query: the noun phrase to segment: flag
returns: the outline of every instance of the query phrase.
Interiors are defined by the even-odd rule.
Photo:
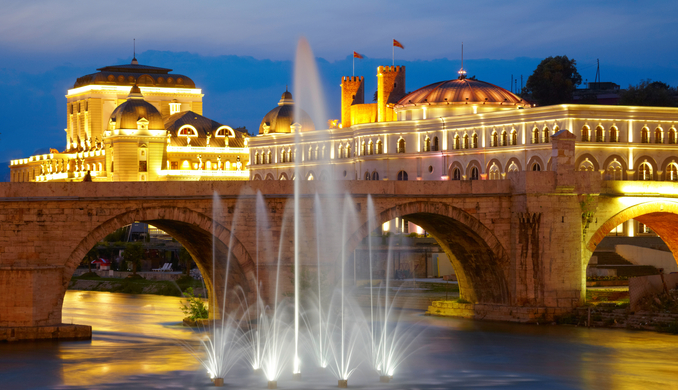
[[[394,47],[398,47],[402,49],[404,49],[404,47],[400,42],[395,39],[393,39],[393,45]]]
[[[363,59],[363,55],[360,54],[354,51],[353,54],[353,58]]]

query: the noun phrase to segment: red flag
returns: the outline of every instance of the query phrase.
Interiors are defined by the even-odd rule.
[[[360,54],[354,51],[353,54],[353,58],[363,59],[363,55]]]
[[[395,39],[393,39],[393,45],[394,47],[398,47],[402,49],[404,49],[404,47],[400,42]]]

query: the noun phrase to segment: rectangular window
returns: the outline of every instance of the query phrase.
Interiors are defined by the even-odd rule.
[[[172,161],[171,164],[171,170],[178,170],[179,168],[179,166],[178,161]]]
[[[147,162],[145,161],[139,161],[139,172],[147,172]]]

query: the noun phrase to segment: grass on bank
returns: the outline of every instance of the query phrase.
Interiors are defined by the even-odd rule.
[[[105,282],[109,282],[111,288],[104,291],[127,293],[132,294],[150,293],[150,294],[182,297],[182,292],[190,288],[199,288],[203,287],[202,282],[189,276],[183,276],[179,279],[175,281],[155,280],[148,280],[141,277],[120,279],[121,278],[109,278],[96,276],[92,275],[72,276],[71,283],[78,280],[86,280],[100,282],[94,288],[95,292]],[[146,289],[151,286],[156,287],[152,289]]]

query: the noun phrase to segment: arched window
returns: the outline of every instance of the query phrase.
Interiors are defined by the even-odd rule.
[[[363,156],[367,155],[367,145],[365,141],[362,141],[361,146],[361,153]]]
[[[427,136],[425,139],[424,151],[426,152],[430,152],[431,150],[431,141],[429,137]]]
[[[641,131],[641,143],[649,143],[649,131],[647,128],[643,128]]]
[[[469,141],[468,136],[466,133],[463,138],[463,147],[464,149],[468,149],[469,147]]]
[[[474,166],[471,170],[471,180],[478,180],[479,178],[479,170],[478,168]]]
[[[372,180],[379,180],[379,175],[377,171],[374,171],[372,174]]]
[[[671,144],[676,144],[676,130],[675,128],[671,128],[668,132],[668,143]]]
[[[507,130],[503,130],[501,134],[501,146],[507,146],[508,144],[508,135],[506,131]]]
[[[491,136],[491,147],[495,147],[498,146],[498,135],[496,131],[493,131],[492,135]]]
[[[374,148],[373,150],[374,146],[372,140],[370,140],[368,144],[368,154],[371,155],[374,153]]]
[[[493,163],[489,170],[489,180],[499,180],[500,178],[500,171],[498,167],[495,163]]]
[[[346,158],[350,158],[351,156],[351,145],[347,143],[346,148]]]
[[[281,162],[283,163],[287,162],[287,158],[286,160],[287,155],[285,150],[283,149],[281,152]]]
[[[319,152],[319,146],[316,146],[314,149],[314,160],[318,160]]]
[[[307,175],[307,180],[309,181],[313,181],[314,179],[315,181],[314,176],[312,172]]]
[[[605,140],[604,133],[604,129],[601,127],[603,126],[597,126],[596,129],[596,142],[604,142]]]
[[[472,148],[478,148],[478,136],[475,132],[472,137]]]
[[[532,171],[541,171],[541,167],[540,164],[535,162],[532,166]]]
[[[607,179],[610,180],[622,180],[622,167],[621,163],[614,159],[608,166],[606,171],[608,176]]]
[[[397,153],[405,153],[405,140],[402,138],[401,137],[398,141],[397,146]]]
[[[266,155],[266,164],[270,164],[272,161],[272,154],[270,150],[269,150]]]
[[[433,147],[433,151],[439,151],[439,140],[437,136],[435,137],[434,138]]]
[[[589,142],[590,140],[590,129],[588,126],[584,126],[581,131],[581,141],[584,142]]]
[[[544,127],[543,132],[542,130],[543,136],[543,142],[545,143],[549,143],[550,141],[550,132],[548,127]]]
[[[344,150],[343,145],[339,145],[338,150],[338,158],[340,159],[344,158]]]
[[[609,141],[612,142],[619,142],[619,134],[618,129],[614,126],[613,125],[610,129]]]
[[[667,181],[677,181],[678,179],[678,165],[674,161],[667,166],[666,172],[666,176],[665,176]]]
[[[181,128],[178,135],[181,136],[189,137],[193,137],[197,136],[197,134],[195,130],[193,128],[189,127],[186,126],[186,127]]]
[[[364,180],[371,180],[371,176],[369,171],[366,171],[365,173]]]
[[[594,170],[594,165],[588,158],[584,158],[586,159],[580,164],[579,169],[581,171],[593,172]]]
[[[308,161],[312,161],[313,159],[313,148],[311,145],[308,150]]]
[[[216,132],[215,137],[220,138],[228,137],[233,138],[235,137],[235,132],[229,127],[222,127],[224,128],[219,128]]]
[[[377,147],[376,154],[383,154],[383,145],[381,140],[380,138],[377,142]]]
[[[662,129],[658,127],[658,128],[655,129],[655,143],[659,144],[663,143],[663,133]]]
[[[254,158],[254,165],[258,165],[259,163],[259,159],[260,157],[259,152],[256,152]]]
[[[323,160],[326,159],[326,147],[327,146],[323,145],[321,151],[321,157]],[[321,175],[321,181],[322,179],[322,173]]]
[[[652,180],[652,166],[646,161],[642,163],[641,163],[638,170],[638,179],[641,180]]]
[[[408,179],[408,175],[406,171],[402,171],[402,170],[398,172],[397,179],[399,181],[407,181]]]
[[[459,168],[454,168],[453,171],[452,180],[461,180],[461,172]]]
[[[511,145],[515,146],[516,145],[518,144],[517,137],[517,131],[514,129],[512,129],[511,132]]]
[[[539,132],[538,128],[535,127],[532,132],[532,143],[534,144],[538,144],[539,142]]]
[[[454,144],[453,146],[455,150],[461,149],[460,148],[460,139],[458,134],[455,134],[454,140]]]

